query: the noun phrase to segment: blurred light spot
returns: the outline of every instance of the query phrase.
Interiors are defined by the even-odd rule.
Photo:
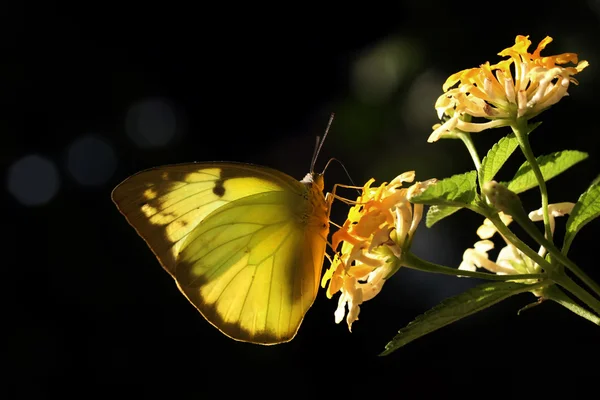
[[[77,182],[83,185],[100,185],[105,183],[111,177],[115,170],[116,166],[116,157],[113,148],[102,138],[95,135],[88,134],[79,138],[72,143],[68,150],[68,170]]]
[[[126,119],[126,131],[128,135],[138,147],[143,148],[162,147],[169,143],[175,135],[177,127],[177,120],[174,109],[164,100],[156,98],[146,99],[135,104],[129,109]]]
[[[428,70],[418,76],[412,83],[405,96],[402,108],[402,117],[408,128],[408,132],[418,136],[428,136],[431,127],[439,121],[435,107],[435,103],[438,97],[443,94],[442,85],[446,78],[436,71]]]
[[[36,155],[30,155],[22,158],[14,163],[8,170],[7,189],[21,204],[28,206],[37,206],[45,204],[51,200],[57,193],[60,184],[60,180],[58,170],[53,162],[43,157]]]
[[[411,67],[418,66],[417,55],[413,46],[401,38],[396,38],[385,41],[366,51],[362,56],[357,59],[352,68],[352,86],[357,97],[361,100],[368,103],[380,103],[386,101],[396,91],[398,87],[406,78]]]

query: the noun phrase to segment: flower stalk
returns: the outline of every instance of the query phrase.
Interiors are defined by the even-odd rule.
[[[533,171],[540,189],[543,214],[544,228],[546,238],[550,241],[552,241],[552,232],[550,228],[548,209],[549,202],[546,184],[538,163],[534,155],[530,145],[527,133],[528,132],[527,121],[521,118],[518,118],[515,123],[511,124],[511,127],[517,139],[521,149]]]
[[[508,281],[531,280],[542,280],[548,278],[547,274],[543,273],[501,275],[465,270],[458,270],[454,268],[447,267],[424,260],[410,252],[406,252],[401,261],[402,266],[419,271],[433,273],[462,277],[466,277],[482,279],[493,281]]]
[[[477,172],[479,177],[479,172],[481,168],[481,161],[470,134],[467,132],[460,132],[456,134],[462,141],[466,147],[470,155],[475,166]]]

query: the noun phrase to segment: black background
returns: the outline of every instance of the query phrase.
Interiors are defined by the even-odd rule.
[[[472,170],[470,159],[459,141],[425,142],[437,117],[433,106],[445,77],[459,70],[497,59],[496,53],[512,45],[516,34],[530,35],[534,48],[547,34],[555,39],[542,54],[576,52],[591,63],[569,90],[570,95],[538,118],[545,122],[531,137],[536,155],[568,148],[589,151],[590,158],[549,183],[551,202],[574,201],[600,171],[597,118],[600,6],[597,1],[570,2],[568,10],[539,4],[489,7],[421,1],[416,5],[394,4],[318,7],[297,3],[275,3],[271,6],[199,3],[44,5],[24,12],[6,11],[0,63],[2,166],[5,171],[20,158],[36,153],[54,162],[60,174],[60,190],[46,205],[27,207],[5,193],[4,275],[6,350],[11,385],[24,397],[56,391],[92,398],[98,389],[114,386],[152,392],[163,385],[190,395],[239,393],[262,396],[318,395],[314,385],[342,394],[364,389],[398,395],[444,391],[451,380],[462,385],[466,393],[479,385],[537,385],[556,375],[552,385],[575,384],[573,377],[596,377],[599,328],[550,301],[517,317],[516,311],[535,299],[529,294],[518,296],[420,339],[385,358],[376,356],[397,330],[440,301],[476,283],[468,280],[400,270],[376,298],[364,304],[352,333],[332,320],[337,301],[319,293],[296,338],[289,344],[265,347],[235,342],[215,330],[191,306],[109,199],[112,188],[126,177],[147,167],[190,161],[230,160],[269,165],[300,179],[308,170],[316,136],[322,134],[331,111],[337,115],[317,164],[319,170],[331,156],[341,160],[356,183],[389,181],[401,172],[415,169],[418,181]],[[423,222],[415,238],[414,253],[432,261],[457,267],[465,248],[473,245],[481,218],[463,211],[427,230]],[[178,136],[166,146],[150,149],[136,147],[126,134],[125,120],[129,106],[146,98],[166,98],[179,115]],[[95,186],[80,185],[68,171],[68,147],[86,132],[98,135],[114,149],[117,163],[109,179]],[[383,46],[403,49],[391,58],[404,67],[402,77],[388,98],[370,103],[357,96],[354,65]],[[571,257],[597,280],[600,276],[593,254],[599,230],[594,222],[585,228],[572,246]],[[501,129],[473,135],[481,155],[507,131]],[[326,175],[326,185],[350,182],[341,168],[333,163]],[[524,158],[516,153],[501,178],[508,179]],[[538,191],[522,196],[529,210],[539,207]],[[337,203],[331,218],[341,224],[346,208]],[[557,239],[561,241],[563,222],[559,218]]]

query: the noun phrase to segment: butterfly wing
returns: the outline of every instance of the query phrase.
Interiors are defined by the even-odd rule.
[[[316,185],[302,183],[278,171],[253,165],[224,163],[195,163],[156,168],[139,173],[127,179],[113,191],[113,200],[129,222],[145,240],[163,266],[176,280],[179,288],[206,319],[227,335],[238,340],[267,344],[289,341],[294,337],[305,314],[315,299],[324,256],[328,229],[328,208],[321,189]]]

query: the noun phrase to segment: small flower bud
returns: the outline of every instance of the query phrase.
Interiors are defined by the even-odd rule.
[[[514,217],[516,213],[523,214],[524,210],[518,195],[508,189],[503,185],[495,181],[488,181],[483,185],[482,190],[483,194],[487,197],[489,203],[501,212]]]

